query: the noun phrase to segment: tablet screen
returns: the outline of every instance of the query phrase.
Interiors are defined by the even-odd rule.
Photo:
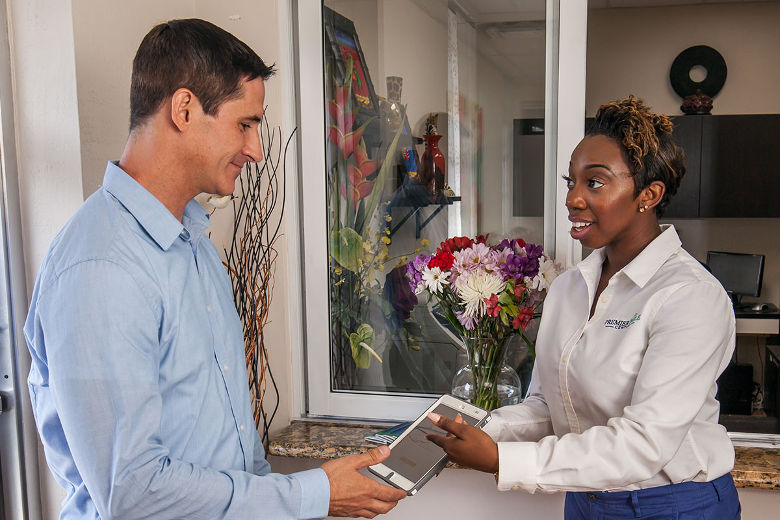
[[[382,463],[412,482],[418,482],[425,474],[431,468],[439,461],[444,454],[443,450],[425,437],[429,433],[437,433],[445,436],[447,432],[434,425],[430,419],[426,418],[404,437],[402,441],[392,448],[390,456]],[[458,411],[446,405],[441,404],[434,408],[433,412],[451,419],[456,417]],[[462,414],[465,423],[473,426],[478,422],[477,418]]]

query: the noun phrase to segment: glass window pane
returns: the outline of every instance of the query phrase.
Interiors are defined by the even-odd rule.
[[[448,393],[455,372],[464,362],[460,340],[425,300],[418,301],[405,278],[405,263],[421,252],[431,253],[447,237],[490,234],[492,242],[515,236],[543,246],[545,27],[544,1],[470,0],[451,3],[441,0],[326,0],[323,6],[326,122],[326,154],[330,300],[331,390],[424,394]]]

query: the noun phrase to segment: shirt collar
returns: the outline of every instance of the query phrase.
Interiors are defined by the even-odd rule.
[[[180,235],[187,239],[200,237],[208,226],[209,220],[208,214],[194,199],[189,201],[184,210],[183,223],[178,221],[170,211],[153,195],[128,174],[118,166],[117,162],[110,161],[107,166],[103,182],[103,188],[114,196],[128,211],[157,244],[162,249],[167,251]]]
[[[662,233],[652,241],[630,262],[619,271],[623,273],[633,281],[638,287],[643,287],[665,262],[673,254],[679,250],[681,242],[673,225],[661,225]],[[576,265],[588,285],[595,285],[601,272],[601,268],[606,256],[605,248],[601,248],[594,251],[585,259]]]
[[[637,286],[643,287],[650,279],[671,256],[679,250],[681,246],[681,242],[677,233],[673,225],[666,224],[661,226],[662,233],[649,244],[627,265],[622,270]]]

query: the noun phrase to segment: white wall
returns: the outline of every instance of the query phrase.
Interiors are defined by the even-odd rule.
[[[777,86],[780,82],[780,68],[777,61],[780,50],[780,2],[741,3],[691,5],[687,6],[625,9],[595,9],[589,11],[587,65],[586,114],[593,116],[599,105],[631,93],[643,98],[655,111],[679,116],[681,100],[669,83],[669,70],[675,57],[686,48],[695,45],[710,45],[725,58],[728,70],[725,86],[714,99],[712,114],[780,114],[780,98],[777,94]],[[780,241],[776,240],[780,226],[780,219],[669,219],[680,232],[683,246],[699,260],[705,260],[707,249],[766,254],[766,261],[761,301],[772,301],[780,306]]]
[[[32,291],[37,269],[51,240],[62,225],[82,202],[81,162],[79,153],[80,141],[76,100],[77,94],[74,66],[73,29],[70,23],[70,1],[32,0],[10,0],[8,4],[14,92],[15,124],[20,196],[28,293]]]
[[[71,1],[27,0],[12,0],[7,3],[13,79],[16,142],[26,281],[29,296],[32,290],[37,271],[50,242],[59,229],[82,202],[82,188],[76,84],[74,62],[73,31],[70,22]],[[45,518],[54,517],[63,494],[46,467],[41,447],[38,443],[42,508]],[[28,356],[25,348],[19,355]]]
[[[740,2],[736,3],[690,5],[686,6],[621,9],[594,9],[589,11],[588,30],[586,112],[592,116],[600,104],[633,93],[645,99],[655,110],[672,115],[680,115],[681,100],[669,83],[669,69],[676,56],[691,45],[710,45],[724,57],[728,70],[725,85],[714,99],[712,114],[749,114],[780,113],[780,99],[777,95],[777,86],[780,82],[780,69],[777,65],[777,53],[780,49],[780,32],[777,27],[780,16],[780,2]]]

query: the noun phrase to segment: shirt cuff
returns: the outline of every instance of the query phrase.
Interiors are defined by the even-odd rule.
[[[538,488],[537,477],[537,448],[536,443],[528,442],[498,442],[499,460],[499,469],[497,481],[499,491],[516,490],[523,490],[533,494]]]
[[[295,479],[300,484],[301,492],[301,503],[299,515],[299,519],[321,519],[327,517],[329,508],[330,496],[330,488],[328,478],[325,472],[320,468],[294,473],[287,475],[291,478]]]

